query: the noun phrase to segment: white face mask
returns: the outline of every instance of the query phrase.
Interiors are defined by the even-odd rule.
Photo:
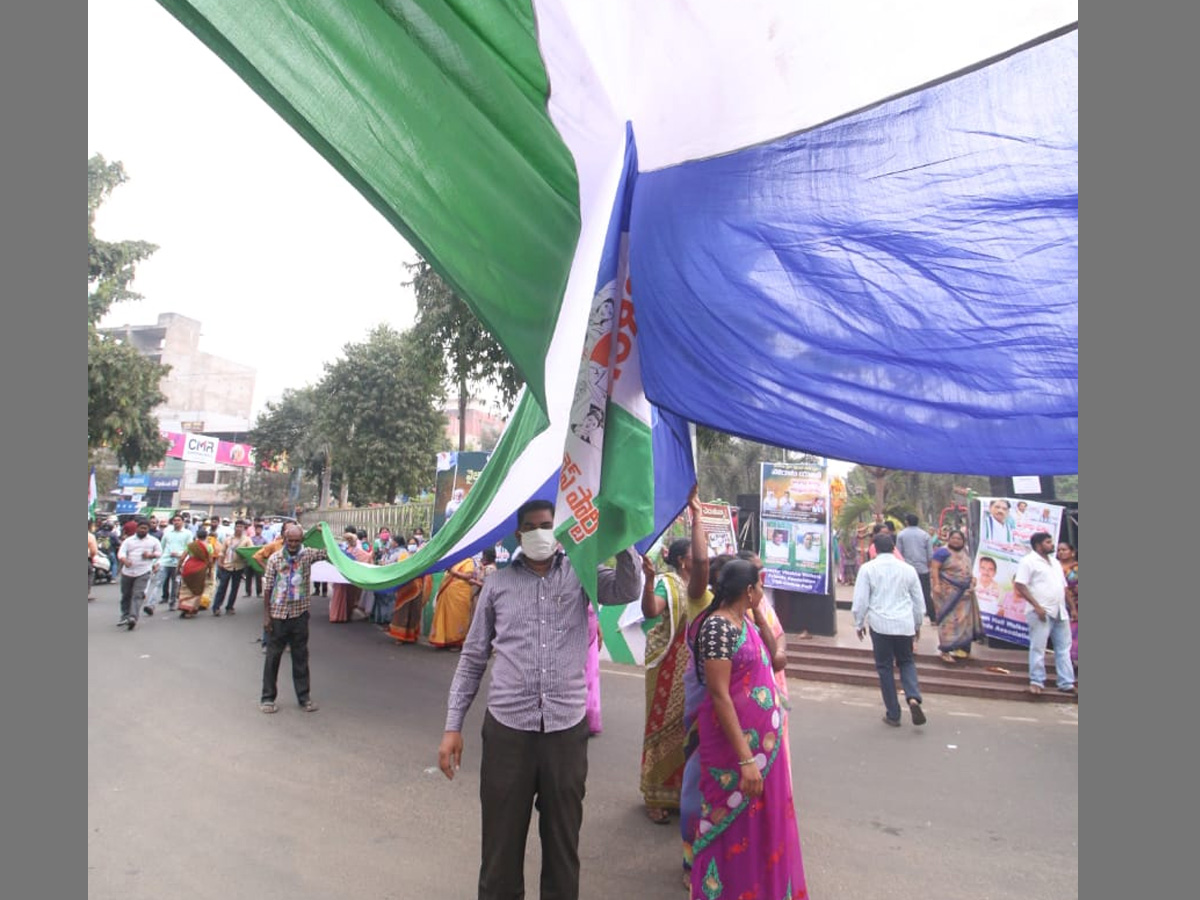
[[[418,548],[415,543],[411,543],[407,545],[407,551],[411,553],[416,552]]]
[[[525,555],[530,559],[537,562],[545,561],[554,554],[557,542],[553,529],[538,528],[531,531],[522,532],[520,536],[521,547]]]

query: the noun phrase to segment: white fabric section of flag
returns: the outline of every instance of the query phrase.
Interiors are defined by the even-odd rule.
[[[555,521],[560,523],[575,518],[576,524],[572,531],[579,530],[580,535],[592,533],[598,523],[594,500],[599,493],[607,407],[611,381],[611,347],[614,343],[617,301],[617,282],[613,280],[602,286],[593,299],[582,355],[578,368],[556,504]]]
[[[644,393],[638,345],[636,339],[636,322],[632,297],[632,287],[629,276],[629,246],[628,231],[621,235],[617,282],[620,287],[613,325],[616,338],[612,344],[610,366],[611,373],[610,395],[614,403],[645,424],[648,431],[651,426],[651,406]]]
[[[623,9],[630,19],[619,28],[593,35],[608,48],[628,37],[634,50],[615,64],[611,54],[595,63],[611,83],[614,68],[623,68],[619,107],[633,123],[642,172],[688,160],[717,155],[811,127],[973,65],[1078,20],[1076,0],[909,0],[848,0],[839,3],[787,0],[611,0],[603,6]],[[589,83],[566,84],[551,77],[554,90],[589,90]]]
[[[95,473],[95,469],[92,468],[89,475],[88,500],[89,515],[94,515],[98,494]]]

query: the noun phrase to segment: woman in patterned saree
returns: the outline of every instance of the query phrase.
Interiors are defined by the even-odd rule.
[[[776,686],[772,660],[776,655],[777,643],[762,612],[763,591],[757,567],[750,560],[734,559],[722,567],[713,602],[688,630],[697,677],[706,689],[697,716],[699,738],[701,814],[694,843],[690,897],[697,900],[751,896],[767,900],[807,897],[807,893],[790,780],[782,754],[783,711]]]
[[[983,637],[972,569],[972,560],[965,548],[965,536],[962,531],[954,530],[948,533],[946,545],[934,551],[930,564],[931,593],[937,622],[941,660],[952,665],[957,660],[969,657],[972,642]]]
[[[642,600],[642,614],[646,621],[660,619],[646,635],[645,664],[645,721],[640,786],[645,799],[646,815],[655,824],[667,824],[671,810],[679,810],[684,766],[684,714],[685,694],[683,681],[689,662],[685,636],[687,626],[705,606],[708,571],[707,544],[699,513],[698,489],[694,485],[687,501],[692,519],[692,538],[674,540],[666,549],[666,561],[671,570],[657,578],[653,564],[648,557],[643,558],[645,584]]]

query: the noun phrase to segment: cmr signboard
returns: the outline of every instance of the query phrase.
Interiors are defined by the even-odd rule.
[[[217,438],[206,436],[201,434],[185,433],[184,438],[182,459],[186,461],[213,464],[216,460],[217,451],[219,442]]]

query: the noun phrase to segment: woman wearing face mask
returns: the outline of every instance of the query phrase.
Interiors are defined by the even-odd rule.
[[[382,628],[386,628],[390,622],[394,613],[397,588],[391,588],[384,591],[374,591],[375,596],[372,608],[371,621]],[[385,566],[401,561],[408,555],[404,545],[405,541],[403,535],[389,533],[387,543],[378,559],[379,564]]]
[[[394,604],[394,609],[388,631],[389,635],[399,644],[413,644],[419,641],[422,628],[423,609],[432,591],[432,575],[423,575],[401,585],[397,589]],[[419,548],[416,537],[409,539],[397,561],[407,558],[417,552]]]

